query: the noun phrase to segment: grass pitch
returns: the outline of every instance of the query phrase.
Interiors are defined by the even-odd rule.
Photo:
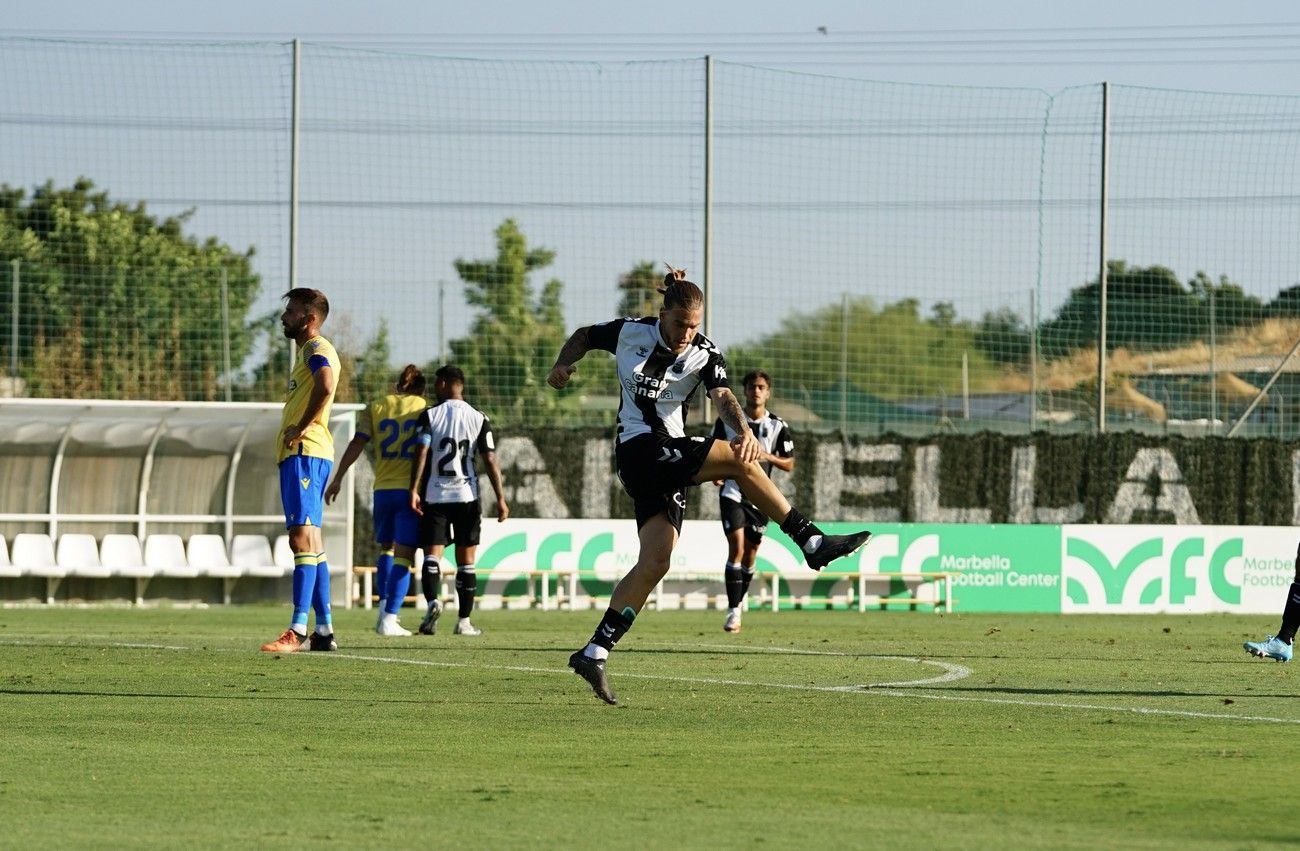
[[[260,847],[656,848],[1041,847],[1257,848],[1300,842],[1287,805],[1300,745],[1300,668],[1249,658],[1239,644],[1275,627],[1274,619],[1219,616],[1118,617],[822,612],[748,613],[741,635],[723,634],[720,612],[645,612],[615,653],[608,669],[622,706],[605,707],[565,665],[568,653],[586,640],[600,613],[481,612],[482,638],[452,636],[381,638],[372,633],[373,613],[338,611],[339,652],[278,656],[257,652],[288,621],[286,606],[207,609],[0,609],[0,844],[10,847]]]

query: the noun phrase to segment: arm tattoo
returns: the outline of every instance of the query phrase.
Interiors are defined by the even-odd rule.
[[[582,358],[590,349],[587,326],[583,326],[574,331],[562,348],[556,360],[556,365],[572,365]]]
[[[728,388],[721,388],[722,392],[718,394],[715,400],[718,406],[719,417],[723,420],[724,424],[737,434],[749,429],[744,418],[743,411],[732,391]]]

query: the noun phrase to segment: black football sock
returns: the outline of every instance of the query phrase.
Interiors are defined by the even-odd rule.
[[[589,642],[610,651],[631,627],[636,614],[630,607],[626,607],[622,612],[618,612],[609,607]]]
[[[741,582],[740,593],[734,606],[739,606],[743,601],[747,593],[754,576],[755,572],[753,567],[742,567],[741,574]]]
[[[421,574],[421,583],[423,595],[428,604],[438,600],[440,589],[440,564],[436,559],[426,558],[423,564]]]
[[[1278,638],[1288,644],[1292,644],[1300,624],[1300,582],[1293,582],[1290,587],[1282,618],[1282,624],[1277,634]]]
[[[477,585],[477,577],[473,565],[458,566],[455,579],[455,584],[458,600],[458,617],[462,619],[469,617],[473,609]]]
[[[724,582],[726,590],[729,608],[735,608],[741,605],[744,594],[745,586],[740,565],[728,562],[724,569]]]
[[[789,514],[781,521],[780,528],[785,533],[806,552],[810,552],[816,549],[815,545],[810,549],[807,545],[812,538],[825,536],[823,532],[811,521],[800,513],[797,509],[791,508]]]

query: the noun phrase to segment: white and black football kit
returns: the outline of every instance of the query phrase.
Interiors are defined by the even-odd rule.
[[[478,476],[474,461],[475,454],[493,452],[495,448],[489,417],[460,399],[448,399],[426,410],[419,419],[417,440],[429,450],[425,477],[420,486],[424,505],[421,526],[421,541],[444,546],[453,542],[462,547],[476,546],[480,541],[481,521]]]
[[[769,519],[751,502],[743,495],[737,482],[733,479],[727,479],[719,493],[720,515],[725,532],[744,527],[746,540],[755,545],[760,544]],[[751,431],[767,453],[782,458],[792,457],[794,453],[793,437],[786,422],[769,411],[763,418],[756,420],[745,418]],[[730,442],[737,434],[719,418],[714,425],[713,438]],[[772,466],[771,462],[762,462],[761,466],[770,477]]]
[[[657,317],[618,319],[589,327],[589,347],[614,354],[621,391],[617,429],[616,464],[621,483],[634,501],[638,528],[659,512],[666,512],[671,523],[680,531],[686,503],[685,490],[703,465],[713,441],[706,437],[685,437],[684,423],[688,402],[702,384],[706,391],[728,386],[725,358],[720,350],[703,335],[697,335],[684,351],[676,355],[663,342]]]

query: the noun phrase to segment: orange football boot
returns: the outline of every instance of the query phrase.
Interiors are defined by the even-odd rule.
[[[291,629],[286,629],[284,633],[273,642],[261,645],[261,651],[277,653],[289,653],[298,651],[306,641],[306,636],[302,636]]]

